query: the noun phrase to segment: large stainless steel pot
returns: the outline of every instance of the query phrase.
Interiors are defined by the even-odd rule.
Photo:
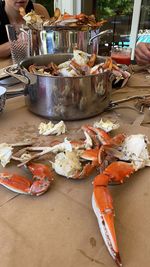
[[[47,55],[31,57],[21,62],[20,66],[21,70],[21,75],[15,74],[9,71],[10,74],[16,77],[25,83],[25,92],[24,90],[25,100],[26,104],[29,110],[38,115],[48,118],[56,120],[75,120],[82,119],[94,116],[100,113],[106,109],[110,101],[111,90],[112,88],[110,77],[110,72],[108,71],[95,75],[82,76],[78,77],[73,77],[47,76],[37,75],[29,73],[28,68],[31,64],[46,65],[50,62],[55,62],[53,63],[59,64],[68,60],[74,56],[71,54],[54,54],[52,55]],[[105,59],[101,57],[97,57],[97,62],[103,62]]]
[[[61,53],[72,53],[74,48],[78,48],[78,49],[89,53],[90,54],[94,53],[98,54],[99,50],[99,37],[105,34],[110,32],[111,30],[100,31],[100,29],[92,30],[84,30],[74,29],[68,28],[70,29],[65,28],[45,26],[43,30],[38,31],[32,30],[30,30],[31,46],[32,44],[31,50],[31,54],[34,55],[48,54]]]

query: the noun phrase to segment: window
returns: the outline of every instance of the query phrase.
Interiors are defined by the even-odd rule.
[[[138,31],[138,35],[137,40],[140,42],[146,42],[150,43],[150,1],[146,0],[143,0],[141,4],[141,11],[139,25]]]
[[[130,35],[132,18],[132,14],[133,10],[134,0],[115,0],[117,1],[111,0],[108,1],[104,0],[97,0],[95,6],[95,14],[98,20],[102,19],[106,19],[108,21],[102,26],[101,30],[110,29],[112,32],[101,37],[99,46],[100,46],[99,50],[100,55],[109,55],[110,50],[111,46],[115,45],[124,46],[129,46],[130,42]]]

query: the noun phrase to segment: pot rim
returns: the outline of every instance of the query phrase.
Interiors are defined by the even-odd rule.
[[[44,25],[43,28],[45,30],[60,31],[58,30],[64,31],[62,30],[72,31],[87,32],[91,31],[100,30],[101,26],[94,27],[86,26],[88,25],[83,26],[85,25],[79,26],[58,26]]]
[[[27,58],[21,61],[19,65],[22,69],[26,71],[31,75],[33,75],[41,77],[48,77],[54,79],[63,79],[65,78],[70,79],[74,78],[75,79],[91,77],[95,77],[100,76],[101,72],[97,74],[81,75],[71,77],[65,76],[54,76],[43,74],[42,75],[37,73],[36,74],[32,73],[31,74],[25,66],[24,68],[24,63],[26,63],[26,62],[34,60],[35,61],[36,59],[43,58],[43,60],[48,57],[52,56],[52,58],[54,57],[55,59],[55,55],[60,56],[64,55],[62,56],[66,57],[64,56],[69,56],[71,60],[72,56],[73,58],[73,53],[58,53],[56,54],[49,54],[33,56]],[[107,57],[101,56],[97,56],[97,59],[101,60],[100,59],[105,61]],[[102,73],[107,73],[111,73],[110,70],[104,70]],[[89,57],[92,55],[87,53]],[[28,66],[29,67],[31,64]],[[67,60],[69,60],[68,58]],[[64,63],[63,61],[62,63]],[[60,62],[59,64],[61,64]]]

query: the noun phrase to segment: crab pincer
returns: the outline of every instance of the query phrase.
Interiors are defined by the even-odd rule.
[[[92,205],[93,209],[98,221],[99,226],[102,236],[110,254],[115,261],[118,267],[122,266],[121,259],[119,253],[116,236],[114,224],[114,214],[113,201],[110,192],[108,188],[108,185],[110,182],[121,183],[133,173],[135,172],[135,170],[133,166],[133,164],[125,162],[119,161],[111,163],[101,174],[100,174],[95,177],[94,182],[94,187],[92,199]]]
[[[22,194],[26,194],[39,196],[46,192],[50,186],[53,179],[52,172],[50,167],[46,165],[38,163],[30,163],[27,167],[31,172],[33,176],[32,179],[32,181],[27,178],[27,177],[17,174],[13,174],[6,172],[0,173],[0,184],[13,191]]]

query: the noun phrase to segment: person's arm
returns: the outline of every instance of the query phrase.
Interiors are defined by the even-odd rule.
[[[137,44],[135,51],[135,56],[137,64],[141,65],[150,64],[150,43],[145,43],[141,42]]]
[[[48,12],[46,8],[40,4],[34,3],[34,10],[36,13],[36,14],[44,16],[45,19],[50,19],[49,13]]]
[[[0,58],[5,58],[9,56],[10,56],[10,46],[9,42],[7,42],[5,43],[0,45]]]

